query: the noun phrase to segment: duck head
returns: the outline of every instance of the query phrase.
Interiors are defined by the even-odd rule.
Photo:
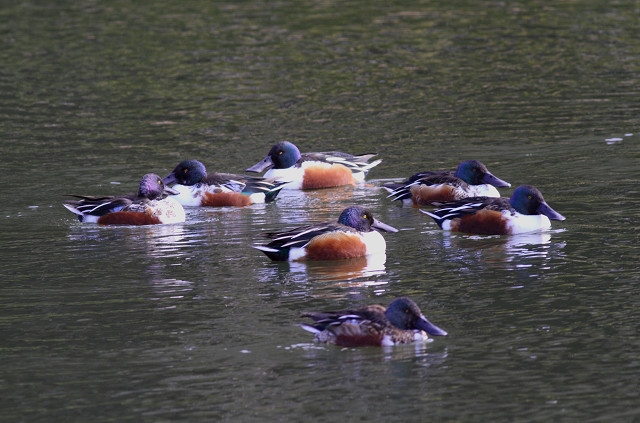
[[[510,199],[510,203],[513,208],[521,214],[530,215],[542,214],[553,220],[565,220],[565,217],[554,210],[546,203],[542,195],[538,189],[532,186],[526,185],[522,185],[515,189]]]
[[[470,160],[468,161],[464,161],[460,163],[454,175],[471,185],[476,185],[489,184],[499,188],[502,187],[510,187],[511,184],[497,177],[490,173],[484,164],[477,160]]]
[[[412,300],[406,297],[402,297],[393,301],[387,308],[385,314],[390,323],[399,329],[404,330],[423,330],[428,334],[434,336],[446,336],[447,332],[427,320],[420,310],[416,303]]]
[[[138,196],[146,198],[150,200],[154,200],[161,199],[164,194],[177,194],[178,192],[166,186],[165,185],[162,180],[157,174],[150,173],[144,175],[141,179],[138,192]]]
[[[162,180],[165,185],[169,185],[178,184],[190,186],[194,185],[204,178],[207,175],[205,166],[199,160],[186,160],[179,163],[171,173]]]
[[[343,210],[338,220],[340,224],[354,228],[359,231],[364,232],[368,232],[375,229],[375,230],[387,232],[398,232],[398,229],[377,220],[373,216],[367,209],[359,206],[351,206]]]
[[[301,154],[298,148],[293,144],[287,141],[281,141],[274,145],[270,150],[267,156],[261,161],[245,170],[245,171],[258,173],[272,168],[277,169],[286,169],[294,166],[301,157]]]

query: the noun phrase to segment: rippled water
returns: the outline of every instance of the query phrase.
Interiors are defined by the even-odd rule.
[[[638,419],[639,235],[639,133],[637,5],[617,2],[401,2],[175,2],[159,5],[149,2],[35,2],[0,8],[0,123],[1,214],[0,419],[4,421],[271,421],[275,420],[544,421],[634,421]],[[190,210],[185,224],[153,227],[98,227],[79,223],[61,205],[64,193],[113,194],[134,191],[142,173],[167,174],[183,158],[199,158],[212,170],[238,172],[262,158],[274,141],[288,139],[307,151],[377,152],[384,162],[372,171],[366,184],[311,192],[282,192],[275,203],[238,209]],[[568,218],[545,233],[487,237],[444,233],[417,209],[390,202],[380,186],[422,170],[452,168],[469,157],[483,161],[493,173],[515,185],[536,185],[553,208]],[[346,204],[367,205],[377,218],[401,230],[387,235],[387,261],[360,259],[328,263],[276,264],[249,246],[265,231],[335,219]],[[388,302],[401,295],[414,297],[430,320],[450,333],[429,343],[382,349],[344,349],[319,345],[298,327],[300,312]]]

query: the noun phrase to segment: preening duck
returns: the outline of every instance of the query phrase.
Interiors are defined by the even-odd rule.
[[[76,195],[70,195],[78,200],[68,200],[64,205],[67,209],[76,214],[81,222],[90,222],[105,225],[141,225],[179,223],[185,221],[185,213],[183,207],[172,197],[162,198],[166,194],[176,194],[171,188],[165,186],[160,177],[155,174],[145,174],[140,183],[138,193],[120,196],[97,197]]]

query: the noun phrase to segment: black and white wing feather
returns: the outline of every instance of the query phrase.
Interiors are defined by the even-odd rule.
[[[443,204],[441,207],[433,211],[420,210],[421,212],[426,214],[433,218],[441,228],[444,221],[453,219],[476,213],[481,210],[486,208],[495,209],[504,202],[500,200],[509,200],[507,199],[486,197],[473,197]]]
[[[133,203],[133,199],[129,196],[107,197],[98,197],[74,195],[69,195],[80,200],[70,201],[64,204],[67,209],[76,214],[81,216],[84,215],[101,216],[124,209]]]
[[[326,223],[328,224],[316,225],[309,225],[296,228],[288,231],[280,232],[266,233],[261,235],[272,240],[267,246],[273,248],[302,248],[312,239],[317,236],[329,232],[340,230],[347,231],[351,230],[350,228],[336,223]]]
[[[426,185],[428,186],[446,184],[455,185],[466,185],[465,182],[453,175],[453,172],[444,171],[442,172],[432,172],[428,171],[415,174],[402,184],[386,184],[385,186],[388,190],[394,187],[386,198],[392,198],[392,201],[408,199],[411,199],[411,187],[419,185]]]
[[[355,156],[350,154],[337,151],[332,151],[328,152],[306,153],[301,155],[301,159],[298,163],[305,161],[321,161],[334,164],[340,164],[348,168],[353,172],[362,172],[367,173],[372,168],[378,165],[382,160],[379,159],[372,162],[367,162],[377,155],[375,154],[368,154]]]

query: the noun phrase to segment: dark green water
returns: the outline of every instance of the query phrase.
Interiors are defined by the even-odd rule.
[[[640,10],[634,2],[325,2],[54,2],[32,2],[0,6],[0,197],[4,200],[0,216],[0,420],[5,421],[486,421],[636,421],[640,418],[639,293],[640,40],[637,35]],[[166,174],[183,158],[198,158],[212,170],[238,172],[262,158],[272,143],[284,138],[294,142],[304,151],[378,152],[384,162],[372,171],[367,185],[310,192],[285,192],[272,204],[232,210],[189,210],[187,224],[150,228],[105,228],[79,224],[61,205],[63,193],[112,194],[134,191],[142,173]],[[420,170],[450,168],[471,157],[483,161],[493,173],[515,185],[526,183],[538,186],[551,206],[568,218],[545,234],[504,237],[476,237],[443,233],[420,211],[392,204],[378,187],[388,179],[405,177]],[[359,261],[293,265],[274,263],[249,246],[262,231],[334,218],[351,203],[367,205],[379,219],[402,230],[387,236],[387,263]],[[297,327],[300,312],[390,301],[404,294],[414,298],[428,317],[451,334],[427,344],[386,349],[343,349],[313,344],[310,335]]]

